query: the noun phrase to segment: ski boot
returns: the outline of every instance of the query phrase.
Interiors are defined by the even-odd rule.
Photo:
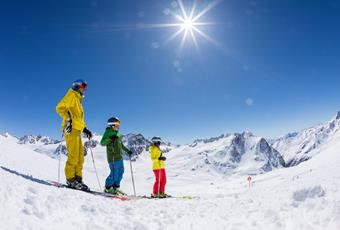
[[[118,188],[116,188],[117,193],[120,195],[126,196],[127,194]]]
[[[111,187],[107,188],[105,188],[104,192],[107,193],[113,194],[114,195],[118,195],[118,193],[116,189],[117,188]]]
[[[151,197],[152,198],[159,198],[159,194],[153,194],[152,192]]]
[[[67,186],[72,189],[84,191],[89,191],[89,188],[84,184],[80,183],[76,180],[69,180],[71,181],[67,181]]]
[[[80,185],[81,183],[82,188],[80,189],[83,191],[90,191],[89,187],[85,184],[83,183],[82,178],[83,177],[77,176],[76,175],[75,179]]]
[[[166,197],[164,196],[162,196],[160,192],[159,194],[151,194],[151,198],[155,198],[158,199],[156,198],[161,199]]]
[[[172,196],[170,195],[169,195],[163,192],[162,192],[158,195],[162,198],[168,198]]]

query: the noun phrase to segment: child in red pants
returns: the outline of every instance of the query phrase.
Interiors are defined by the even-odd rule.
[[[156,180],[153,187],[153,192],[151,196],[154,198],[165,198],[169,196],[165,193],[166,177],[164,162],[166,159],[166,157],[162,156],[162,153],[160,149],[161,139],[162,138],[157,137],[153,137],[152,140],[152,146],[150,146],[149,150],[151,154],[151,159],[153,162],[153,171],[155,175]]]

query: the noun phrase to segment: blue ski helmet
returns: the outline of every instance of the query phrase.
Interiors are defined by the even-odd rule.
[[[85,80],[81,79],[79,79],[75,80],[72,84],[72,88],[73,90],[77,90],[78,91],[82,86],[82,88],[86,88],[87,86],[87,82]]]

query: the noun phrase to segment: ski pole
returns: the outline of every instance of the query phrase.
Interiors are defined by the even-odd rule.
[[[133,172],[131,159],[131,155],[129,155],[130,161],[130,165],[132,180],[133,188],[134,192],[134,196],[136,196],[136,193],[134,179]]]
[[[59,147],[59,151],[58,152],[59,156],[58,163],[58,184],[60,184],[60,171],[61,157],[62,142],[61,140]],[[62,138],[63,140],[63,136],[62,134]]]
[[[91,141],[89,144],[91,155],[94,168],[97,179],[97,180],[99,187],[99,192],[101,189],[101,187],[99,179],[96,168],[94,158],[92,149],[91,145]],[[90,137],[89,140],[90,142]]]
[[[60,184],[60,169],[61,155],[60,151],[59,149],[59,153],[58,166],[58,184]]]

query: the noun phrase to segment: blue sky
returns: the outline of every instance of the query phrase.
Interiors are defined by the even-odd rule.
[[[213,25],[197,26],[202,31],[214,39],[214,43],[196,34],[199,53],[189,36],[179,54],[182,34],[167,43],[165,42],[178,28],[145,28],[148,24],[175,23],[176,19],[168,14],[169,10],[179,13],[179,5],[173,1],[157,0],[134,1],[130,0],[76,1],[20,1],[12,0],[0,2],[0,61],[1,91],[0,132],[7,132],[19,136],[29,133],[49,135],[59,139],[61,120],[55,111],[55,106],[64,95],[75,79],[82,78],[87,80],[89,85],[84,102],[86,121],[88,128],[101,134],[104,130],[107,118],[117,116],[122,120],[121,133],[141,133],[148,137],[157,135],[176,143],[188,143],[197,138],[216,136],[222,133],[249,131],[261,136],[273,137],[304,128],[324,121],[333,116],[340,107],[340,1],[320,1],[270,0],[256,1],[228,0],[222,1],[200,18],[199,22],[213,22]],[[209,5],[213,1],[197,1],[197,12]],[[183,1],[185,8],[189,10],[194,1]]]

